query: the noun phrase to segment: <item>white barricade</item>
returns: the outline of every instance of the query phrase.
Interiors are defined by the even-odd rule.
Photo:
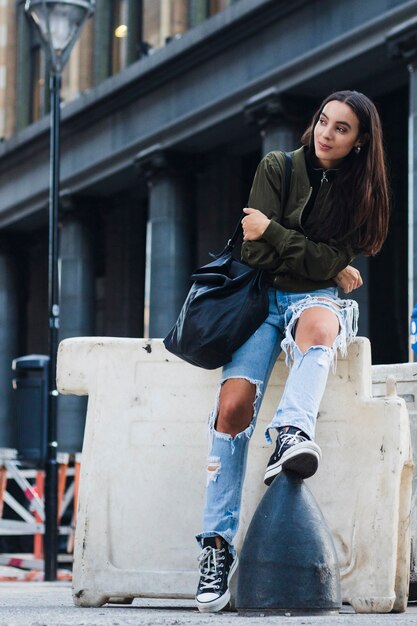
[[[89,394],[83,454],[75,546],[73,582],[74,602],[82,606],[99,606],[110,600],[126,601],[136,596],[193,597],[197,582],[197,555],[199,550],[193,536],[200,531],[206,473],[207,440],[206,421],[214,400],[219,374],[192,367],[168,353],[160,340],[141,340],[114,338],[74,338],[60,343],[58,359],[58,388],[62,394]],[[370,349],[368,340],[358,337],[350,347],[347,359],[339,359],[336,375],[330,375],[318,422],[317,439],[323,451],[323,459],[317,474],[307,482],[318,501],[333,533],[341,567],[343,600],[360,612],[405,611],[409,573],[409,526],[412,468],[408,414],[403,400],[393,395],[372,399]],[[263,473],[272,448],[265,443],[263,432],[280,397],[288,372],[281,358],[275,366],[250,447],[240,529],[236,542],[238,550],[256,506],[264,492]]]
[[[411,440],[413,444],[414,469],[412,489],[411,520],[411,580],[413,584],[412,591],[413,600],[417,599],[416,591],[417,581],[417,363],[398,363],[394,364],[372,365],[373,397],[381,397],[385,395],[386,378],[392,377],[396,380],[397,395],[404,399],[408,410],[410,421]]]

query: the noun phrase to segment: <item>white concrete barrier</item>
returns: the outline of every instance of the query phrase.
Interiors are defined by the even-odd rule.
[[[413,451],[414,469],[412,487],[411,522],[410,526],[411,534],[411,562],[410,566],[411,580],[413,584],[414,595],[413,599],[416,599],[417,572],[417,363],[399,363],[393,364],[376,365],[372,366],[372,385],[374,397],[381,397],[385,395],[386,382],[390,377],[395,380],[396,390],[397,395],[404,399],[409,413],[411,437]]]
[[[192,597],[196,589],[198,547],[193,537],[200,529],[205,481],[207,447],[206,420],[213,403],[219,375],[190,366],[168,353],[160,340],[142,340],[111,338],[74,338],[60,343],[58,359],[58,388],[62,394],[89,394],[79,498],[73,579],[74,603],[83,606],[98,606],[112,599],[127,599],[137,596]],[[323,459],[317,474],[306,482],[314,493],[333,532],[341,567],[343,600],[360,612],[384,612],[405,610],[409,572],[409,527],[412,467],[408,416],[404,401],[396,396],[372,398],[370,348],[368,340],[358,337],[350,347],[347,359],[339,359],[336,375],[330,375],[318,422],[317,439],[323,450]],[[240,529],[236,543],[239,548],[255,508],[264,491],[263,478],[264,468],[272,449],[264,441],[263,432],[280,397],[288,373],[281,358],[275,366],[250,447]]]

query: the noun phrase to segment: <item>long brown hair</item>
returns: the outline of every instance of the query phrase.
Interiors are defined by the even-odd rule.
[[[367,255],[375,255],[381,248],[387,236],[390,210],[389,205],[389,194],[380,118],[376,108],[372,101],[362,93],[345,90],[333,93],[326,98],[314,115],[310,125],[303,134],[301,141],[314,155],[314,129],[326,104],[331,101],[336,100],[348,104],[359,119],[359,137],[361,144],[361,151],[357,154],[354,149],[344,158],[333,184],[332,203],[334,208],[325,224],[321,225],[321,240],[339,240],[348,237],[357,251]]]

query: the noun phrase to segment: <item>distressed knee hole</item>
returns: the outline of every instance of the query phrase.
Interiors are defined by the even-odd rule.
[[[253,397],[251,400],[251,414],[246,425],[242,425],[241,433],[246,433],[255,422],[257,413],[258,406],[262,395],[261,386],[261,381],[251,379],[242,375],[241,377],[230,377],[222,381],[218,390],[214,407],[209,416],[209,431],[217,435],[229,437],[227,433],[217,432],[217,423],[219,418],[220,406],[220,397],[223,386],[227,381],[235,379],[245,380],[253,386]],[[243,410],[247,408],[247,404],[242,402],[238,399],[230,397],[222,400],[222,416],[225,422],[233,422],[233,416],[241,414]]]
[[[337,355],[337,349],[341,352],[342,356],[346,356],[347,352],[347,348],[349,344],[357,334],[358,326],[358,306],[356,302],[352,300],[343,300],[339,299],[335,300],[324,297],[315,297],[310,295],[288,308],[289,319],[286,328],[285,337],[280,345],[286,356],[286,365],[291,366],[294,361],[295,354],[303,355],[295,340],[295,328],[303,312],[316,307],[323,307],[333,312],[337,317],[339,324],[338,333],[331,347],[327,348],[331,353],[333,364],[332,370],[335,371]],[[310,348],[319,347],[324,348],[321,336],[317,338],[317,344]]]

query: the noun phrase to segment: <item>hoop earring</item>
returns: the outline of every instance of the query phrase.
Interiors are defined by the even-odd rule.
[[[361,146],[357,145],[359,146],[355,146],[355,153],[358,154],[359,154],[361,150]]]

